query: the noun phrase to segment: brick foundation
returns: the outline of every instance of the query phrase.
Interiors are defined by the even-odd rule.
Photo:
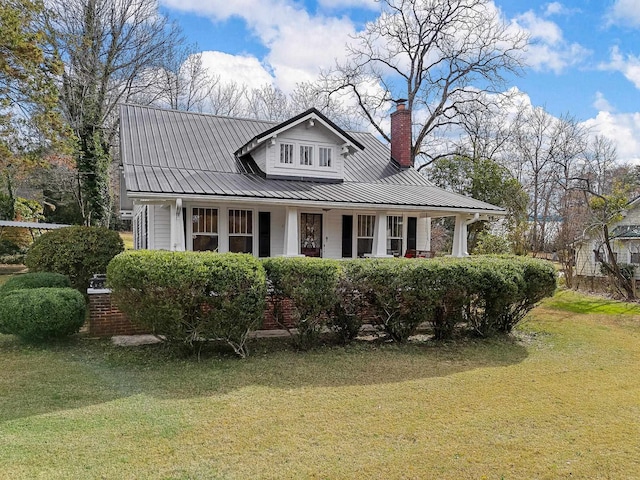
[[[111,301],[110,289],[90,289],[87,290],[89,298],[89,312],[88,331],[89,335],[99,337],[105,337],[117,335],[131,335],[149,333],[149,332],[135,326],[127,319],[126,315],[117,308]],[[267,304],[261,329],[270,330],[282,329],[282,326],[277,323],[274,316],[274,311],[275,301],[270,295],[267,299]],[[293,305],[289,299],[284,299],[280,304],[284,318],[284,322],[287,327],[293,327],[294,323],[292,316]]]
[[[102,337],[118,335],[130,335],[148,333],[142,329],[133,325],[126,317],[116,306],[112,304],[110,290],[106,289],[88,289],[89,303],[89,312],[88,333],[92,336]]]

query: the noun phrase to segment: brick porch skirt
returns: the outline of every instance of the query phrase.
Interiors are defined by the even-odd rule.
[[[108,289],[95,289],[89,288],[87,291],[89,299],[89,318],[87,327],[87,331],[89,335],[97,337],[108,337],[118,335],[131,335],[149,333],[149,332],[133,325],[123,312],[121,312],[111,300],[111,291]],[[262,325],[259,329],[270,330],[274,330],[283,328],[276,323],[273,313],[274,305],[273,299],[268,297]],[[289,328],[294,325],[291,317],[292,306],[290,302],[285,300],[282,305],[285,322]]]

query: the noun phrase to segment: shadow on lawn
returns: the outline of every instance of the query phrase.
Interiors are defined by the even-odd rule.
[[[527,356],[527,349],[522,343],[510,337],[490,340],[471,340],[446,343],[427,342],[407,345],[360,343],[347,347],[328,346],[307,352],[297,352],[286,348],[282,339],[263,341],[253,345],[252,356],[245,360],[239,360],[219,352],[207,352],[199,362],[196,358],[176,358],[158,345],[139,347],[114,347],[107,341],[81,339],[50,346],[30,346],[22,344],[10,337],[0,337],[0,364],[9,366],[0,375],[0,421],[95,405],[135,395],[164,399],[183,399],[222,395],[243,388],[256,386],[275,389],[287,389],[387,384],[450,375],[469,370],[509,366],[523,361]]]

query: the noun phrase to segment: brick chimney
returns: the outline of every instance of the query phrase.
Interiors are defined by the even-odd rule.
[[[405,108],[406,99],[399,99],[395,101],[396,103],[396,111],[391,114],[391,157],[403,168],[413,167],[413,162],[411,157],[412,131],[411,111]]]

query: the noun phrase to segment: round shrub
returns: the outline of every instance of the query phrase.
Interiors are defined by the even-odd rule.
[[[0,239],[0,256],[7,255],[14,255],[20,252],[21,248],[18,244],[10,240],[6,239]]]
[[[86,304],[84,296],[76,290],[71,288],[36,288],[32,289],[16,290],[0,298],[0,333],[15,335],[25,340],[32,341],[40,341],[68,336],[78,332],[85,320],[86,310]]]
[[[116,255],[124,250],[123,242],[118,233],[114,231],[99,227],[74,226],[58,229],[44,234],[35,241],[29,250],[25,259],[26,266],[33,272],[39,272],[43,271],[59,273],[68,276],[73,287],[84,292],[88,286],[90,278],[96,273],[104,273],[110,260]]]
[[[38,288],[69,288],[71,285],[69,278],[65,275],[49,272],[36,272],[30,273],[16,275],[8,279],[0,288],[0,294],[3,295],[15,290]]]

